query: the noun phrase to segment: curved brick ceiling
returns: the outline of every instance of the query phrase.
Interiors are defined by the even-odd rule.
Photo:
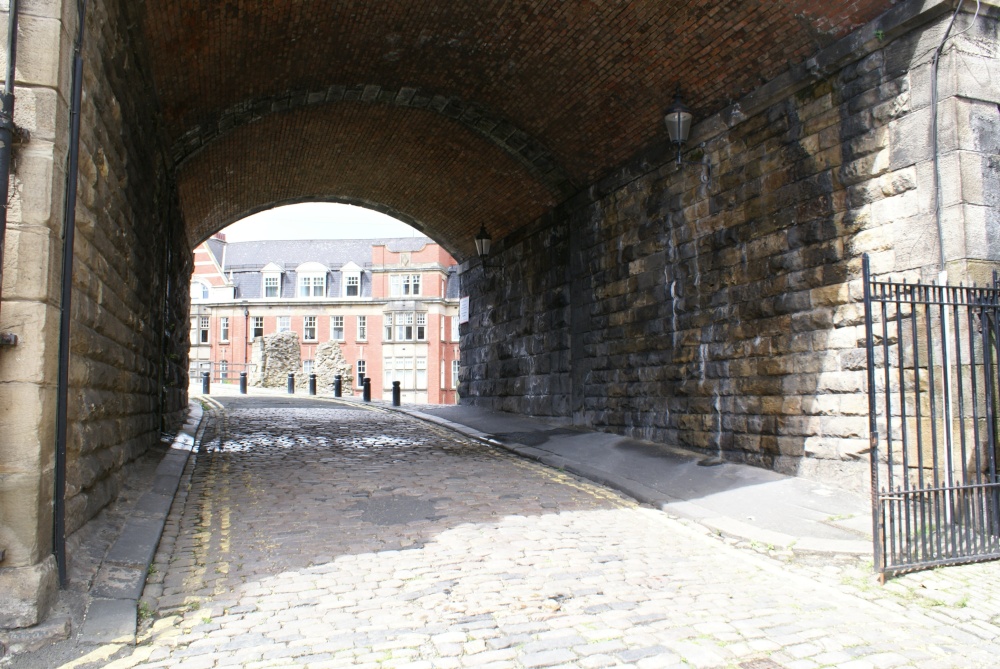
[[[485,145],[500,146],[556,200],[596,180],[663,135],[661,115],[679,85],[698,119],[709,115],[888,9],[895,0],[632,0],[380,0],[214,0],[161,0],[141,4],[141,35],[152,57],[153,80],[162,110],[167,141],[176,161],[194,160],[197,152],[245,123],[290,107],[346,104],[361,100],[371,106],[419,107],[448,118],[455,133],[477,135],[484,157],[495,155]],[[428,146],[443,138],[424,132]]]

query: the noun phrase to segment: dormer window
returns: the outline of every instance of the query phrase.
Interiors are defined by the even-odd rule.
[[[405,274],[403,275],[390,275],[390,297],[396,297],[417,296],[421,294],[421,274]]]
[[[319,263],[311,262],[302,264],[296,269],[297,279],[297,294],[299,298],[320,297],[325,297],[326,293],[326,284],[327,268]]]
[[[262,296],[265,298],[281,298],[280,289],[282,269],[274,263],[270,263],[262,269]]]
[[[341,268],[342,286],[342,296],[350,298],[360,297],[361,291],[360,285],[361,283],[361,268],[353,262],[349,262]]]
[[[210,290],[209,285],[200,281],[194,281],[191,285],[191,297],[195,300],[208,300],[210,296]]]

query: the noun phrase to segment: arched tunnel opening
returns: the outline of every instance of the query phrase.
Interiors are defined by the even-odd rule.
[[[190,286],[194,247],[243,216],[278,204],[333,200],[379,209],[415,226],[457,260],[470,319],[460,327],[463,403],[546,418],[865,488],[870,467],[860,263],[868,252],[878,273],[983,281],[1000,259],[995,233],[996,85],[955,75],[931,102],[930,67],[949,73],[975,71],[986,58],[971,45],[996,33],[996,15],[941,3],[837,0],[827,3],[695,2],[303,3],[282,0],[263,4],[65,0],[21,9],[14,123],[19,129],[5,242],[0,330],[18,335],[18,345],[0,350],[0,425],[10,438],[0,451],[0,585],[17,584],[17,607],[0,612],[0,627],[36,623],[54,592],[53,533],[58,395],[68,396],[65,449],[65,533],[72,534],[116,497],[132,461],[182,418],[187,404]],[[76,214],[71,303],[61,301],[61,240],[66,210]],[[670,141],[663,112],[679,92],[694,117],[684,144]],[[74,35],[82,24],[80,142],[71,146]],[[58,382],[59,306],[69,307],[68,383]],[[923,43],[947,27],[954,13],[961,30],[935,54]],[[474,239],[482,226],[495,241],[487,264],[477,257]],[[70,155],[79,158],[76,202],[65,202]],[[962,175],[961,186],[938,191],[933,177],[943,169]],[[931,145],[932,107],[951,131]]]

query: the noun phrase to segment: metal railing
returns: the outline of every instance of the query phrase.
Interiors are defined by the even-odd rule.
[[[995,278],[993,287],[930,285],[878,280],[871,275],[867,255],[863,263],[870,428],[875,569],[884,575],[925,567],[1000,558],[1000,481],[998,477],[998,352],[1000,348],[1000,291]]]
[[[229,383],[238,384],[241,372],[246,372],[250,377],[255,369],[255,365],[251,363],[227,363],[224,365],[220,362],[200,362],[192,364],[189,370],[189,377],[191,381],[200,381],[202,377],[202,372],[210,372],[211,383]]]

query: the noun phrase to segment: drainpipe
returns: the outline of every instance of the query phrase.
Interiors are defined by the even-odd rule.
[[[2,273],[9,198],[9,185],[11,170],[12,148],[15,134],[14,117],[14,88],[18,21],[17,0],[9,0],[7,47],[7,68],[3,92],[0,96],[0,291],[2,291]],[[0,345],[13,345],[17,343],[17,335],[3,332],[0,336]]]
[[[70,328],[76,195],[77,190],[83,67],[82,51],[85,28],[86,0],[78,0],[78,32],[74,48],[74,65],[71,96],[70,133],[64,209],[62,278],[60,316],[60,335],[58,357],[58,384],[57,399],[54,510],[54,552],[57,562],[60,587],[65,588],[68,584],[66,557],[65,503],[67,456],[67,423]]]

